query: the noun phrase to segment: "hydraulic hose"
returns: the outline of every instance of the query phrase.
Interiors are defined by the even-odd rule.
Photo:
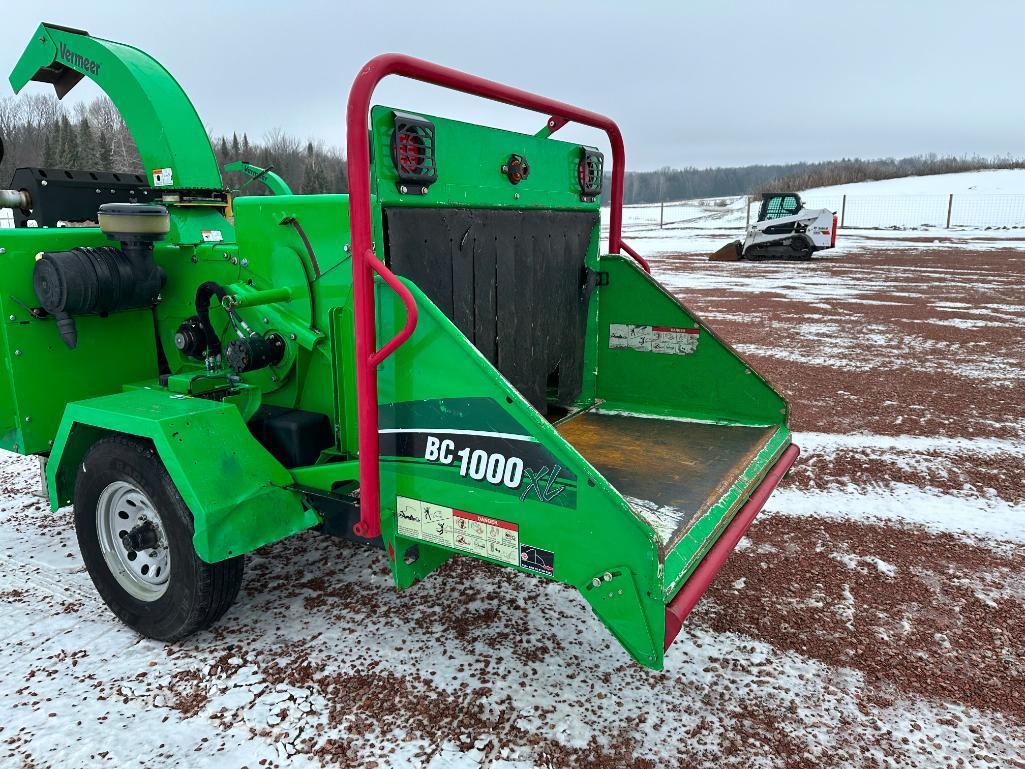
[[[200,320],[208,346],[208,353],[210,357],[218,357],[221,353],[221,345],[220,340],[210,321],[210,301],[215,295],[221,303],[227,295],[225,288],[216,282],[208,281],[199,286],[196,293],[195,304],[196,313]]]

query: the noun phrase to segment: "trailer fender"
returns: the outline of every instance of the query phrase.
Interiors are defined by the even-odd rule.
[[[150,440],[195,520],[194,546],[201,559],[211,563],[240,555],[320,523],[319,517],[304,506],[298,493],[288,488],[292,481],[290,473],[253,438],[235,405],[173,394],[165,390],[143,388],[71,403],[65,410],[46,468],[46,480],[52,510],[72,502],[77,471],[88,448],[97,440],[114,432]]]

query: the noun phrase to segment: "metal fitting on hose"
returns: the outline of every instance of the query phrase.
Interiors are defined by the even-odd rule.
[[[0,208],[30,210],[31,208],[31,200],[29,195],[26,191],[9,189],[0,189]]]

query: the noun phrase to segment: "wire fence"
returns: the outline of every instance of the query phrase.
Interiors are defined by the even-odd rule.
[[[836,212],[839,227],[848,229],[989,228],[1025,228],[1025,194],[946,193],[939,194],[879,195],[838,194],[822,195],[810,192],[801,196],[806,207],[814,209],[824,208]],[[626,206],[623,225],[627,231],[653,228],[742,230],[757,220],[761,199],[755,196],[735,196]]]
[[[1025,227],[1025,194],[984,194],[980,193],[897,195],[842,195],[820,196],[810,193],[801,199],[811,208],[829,208],[837,213],[840,226],[846,228],[916,228],[920,227],[950,228]]]

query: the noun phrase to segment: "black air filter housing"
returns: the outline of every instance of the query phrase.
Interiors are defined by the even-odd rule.
[[[140,204],[108,204],[101,207],[97,215],[105,234],[121,241],[121,247],[79,247],[66,251],[42,253],[37,259],[33,271],[33,287],[43,309],[55,317],[61,338],[71,349],[77,345],[77,333],[73,316],[81,314],[100,314],[152,306],[157,302],[166,279],[165,272],[153,259],[153,243],[164,238],[169,228],[169,214],[163,206]]]

